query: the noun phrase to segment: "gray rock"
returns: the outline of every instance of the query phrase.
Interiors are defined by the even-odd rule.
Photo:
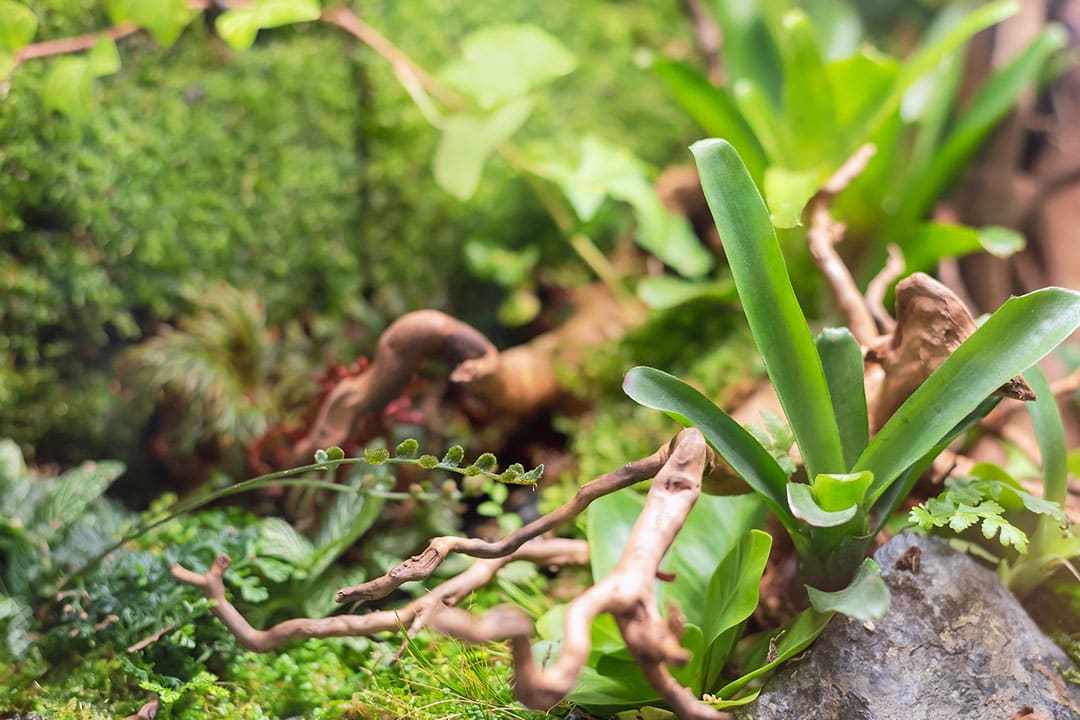
[[[871,625],[846,617],[836,617],[802,659],[783,665],[755,703],[736,715],[743,720],[1009,720],[1015,716],[1035,720],[1080,720],[1080,688],[1064,680],[1057,667],[1071,667],[1071,661],[1038,628],[1015,598],[999,583],[994,573],[940,540],[907,533],[893,538],[875,554],[893,598],[887,617]],[[915,568],[900,558],[919,555]]]

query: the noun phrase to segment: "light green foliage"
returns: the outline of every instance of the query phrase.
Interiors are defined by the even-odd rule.
[[[434,180],[445,190],[460,200],[465,201],[471,199],[479,185],[485,162],[490,155],[525,123],[533,107],[533,101],[529,98],[521,98],[509,102],[486,116],[458,114],[447,119],[433,162]]]
[[[296,23],[318,20],[321,12],[319,0],[255,0],[252,6],[227,10],[216,18],[215,27],[220,37],[236,50],[245,50],[251,47],[259,30],[273,28]]]
[[[167,47],[173,44],[187,25],[200,15],[198,10],[190,7],[186,0],[105,0],[105,9],[114,24],[132,23],[148,30],[159,44]]]

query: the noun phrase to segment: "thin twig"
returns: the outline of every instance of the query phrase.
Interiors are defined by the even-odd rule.
[[[19,65],[29,60],[57,55],[84,51],[92,48],[104,37],[110,37],[115,41],[133,34],[141,30],[140,26],[133,23],[123,23],[97,32],[66,38],[29,44],[20,49],[15,55],[15,64]]]
[[[885,307],[884,300],[890,286],[904,273],[906,265],[902,252],[898,246],[890,243],[887,247],[887,259],[883,268],[868,284],[865,296],[866,304],[871,314],[877,323],[879,330],[884,334],[892,333],[896,327],[896,322]]]
[[[452,551],[476,557],[487,558],[504,556],[520,547],[527,541],[545,533],[579,514],[598,498],[652,477],[657,473],[670,456],[671,448],[670,443],[648,457],[629,463],[620,469],[601,476],[582,486],[572,499],[556,510],[533,521],[498,541],[450,536],[433,538],[424,551],[409,558],[380,577],[364,583],[341,589],[335,599],[340,603],[369,601],[384,597],[405,583],[425,579],[433,573]]]
[[[466,570],[400,609],[373,612],[362,615],[340,615],[321,618],[298,618],[284,621],[264,630],[256,630],[227,599],[223,579],[224,573],[231,563],[229,556],[219,555],[207,573],[196,573],[178,564],[173,566],[171,573],[176,580],[199,589],[207,599],[215,602],[211,611],[246,649],[256,652],[268,652],[296,639],[363,636],[385,631],[396,631],[404,627],[415,632],[448,606],[458,602],[469,593],[490,581],[499,568],[513,560],[523,559],[545,564],[584,563],[588,561],[587,544],[579,540],[537,538],[504,557],[481,559]]]
[[[807,212],[810,222],[807,235],[810,250],[819,269],[832,289],[838,306],[854,336],[864,346],[869,345],[878,336],[877,327],[864,299],[847,267],[836,251],[834,245],[842,239],[845,226],[832,218],[829,208],[833,198],[849,184],[864,168],[876,151],[875,145],[868,143],[859,148],[828,180],[819,192],[812,197],[807,206]]]

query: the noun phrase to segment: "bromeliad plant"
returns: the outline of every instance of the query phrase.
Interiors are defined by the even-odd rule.
[[[710,445],[761,498],[791,536],[812,604],[818,611],[837,610],[866,620],[884,615],[889,597],[872,560],[863,560],[870,543],[931,462],[951,441],[986,414],[998,401],[991,397],[1004,383],[1030,368],[1080,326],[1080,293],[1051,287],[1009,300],[964,342],[888,419],[873,438],[869,437],[862,354],[854,337],[845,329],[828,329],[814,339],[794,293],[768,210],[746,166],[731,143],[717,139],[698,142],[692,147],[706,196],[723,243],[748,323],[800,452],[808,482],[794,481],[767,450],[748,432],[693,387],[654,368],[636,367],[625,376],[624,389],[632,399],[700,429]]]

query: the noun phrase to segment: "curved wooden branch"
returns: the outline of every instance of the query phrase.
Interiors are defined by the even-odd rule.
[[[680,717],[698,720],[718,720],[731,717],[704,704],[669,674],[666,664],[683,665],[690,655],[679,643],[683,625],[674,610],[665,620],[657,609],[655,582],[661,561],[701,493],[701,481],[711,454],[700,431],[692,428],[682,431],[675,440],[647,495],[646,504],[632,530],[625,549],[611,573],[568,604],[564,621],[563,638],[557,659],[548,667],[538,667],[531,652],[532,624],[518,608],[498,607],[479,617],[462,610],[449,610],[434,617],[428,627],[474,643],[508,639],[512,645],[515,673],[515,694],[526,706],[546,710],[560,701],[572,690],[591,650],[591,624],[600,613],[612,613],[630,652],[643,669],[646,676]]]
[[[422,552],[409,558],[380,577],[364,583],[344,588],[337,593],[336,601],[340,603],[369,601],[383,597],[407,582],[425,579],[433,573],[452,551],[482,558],[500,557],[515,551],[530,539],[537,537],[579,514],[598,498],[655,476],[670,456],[677,441],[678,437],[648,457],[632,462],[617,470],[601,476],[582,486],[571,500],[559,508],[529,523],[498,541],[451,536],[435,537]],[[708,450],[708,459],[711,464],[713,455]]]
[[[346,444],[358,421],[366,414],[379,411],[398,395],[425,361],[441,359],[452,367],[450,379],[455,382],[469,382],[495,371],[498,364],[498,352],[485,336],[470,326],[450,316],[435,310],[421,310],[404,315],[389,326],[380,337],[372,363],[365,373],[344,380],[334,387],[322,405],[309,433],[294,445],[285,463],[293,465],[308,462],[317,449]]]
[[[877,328],[864,299],[846,265],[836,252],[834,245],[842,239],[845,225],[834,220],[829,209],[832,199],[852,181],[864,168],[876,151],[874,144],[866,144],[861,147],[832,175],[819,192],[812,197],[807,207],[810,223],[807,233],[809,248],[820,271],[833,291],[838,307],[844,315],[853,335],[864,346],[872,342],[878,335]]]
[[[384,631],[396,631],[406,626],[412,634],[429,624],[430,620],[474,590],[488,583],[502,566],[513,560],[530,560],[539,564],[584,564],[588,562],[588,550],[585,541],[556,538],[532,540],[507,556],[480,560],[467,569],[401,609],[380,611],[361,615],[343,615],[320,618],[300,618],[284,621],[265,630],[255,629],[227,599],[222,576],[231,563],[228,556],[220,554],[206,574],[196,573],[178,564],[173,566],[171,573],[176,580],[199,589],[205,597],[216,603],[211,611],[226,627],[243,647],[254,652],[268,652],[296,639],[362,636]]]

